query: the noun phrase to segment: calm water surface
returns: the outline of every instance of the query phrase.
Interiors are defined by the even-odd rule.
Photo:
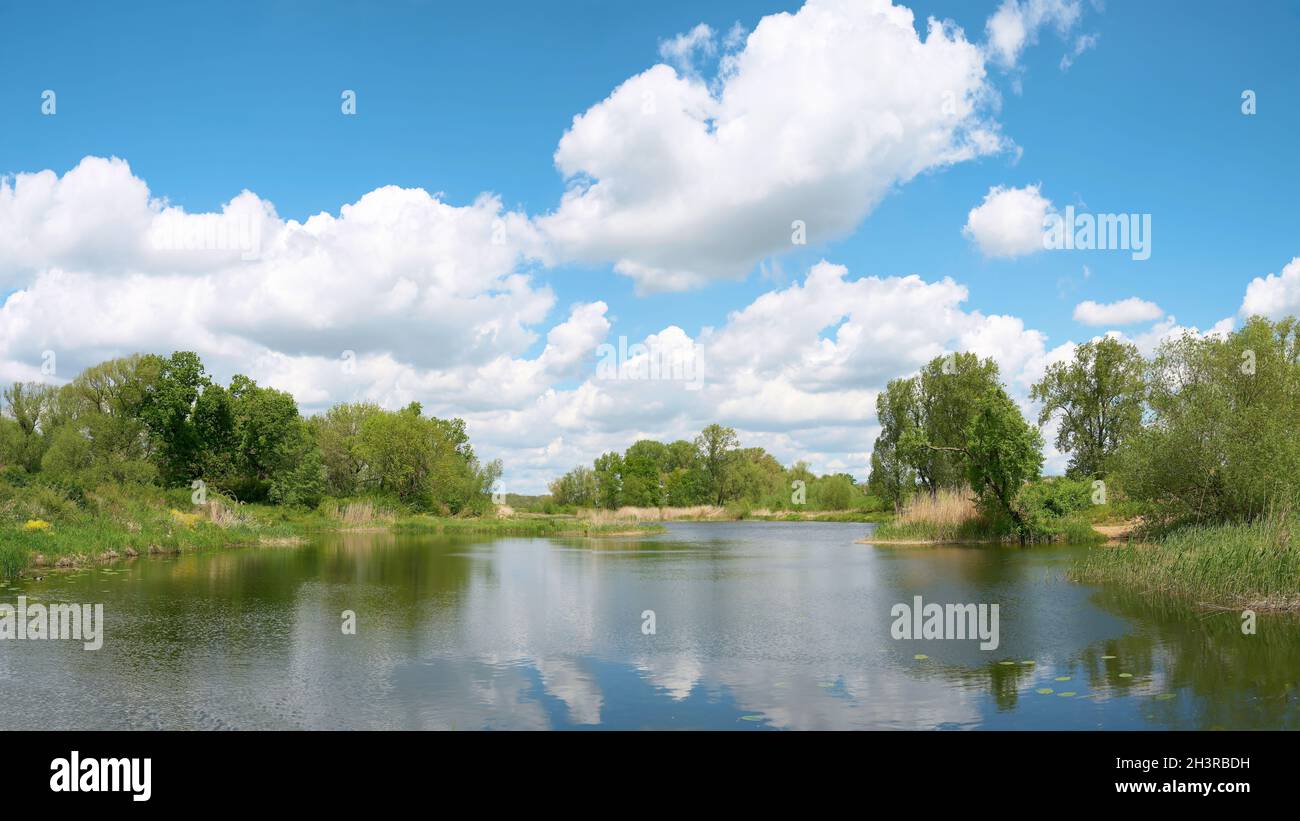
[[[106,622],[104,647],[89,653],[76,642],[0,641],[0,728],[347,728],[466,729],[493,728],[959,729],[970,728],[1299,728],[1300,622],[1261,613],[1256,636],[1242,636],[1238,613],[1205,614],[1145,597],[1069,583],[1063,573],[1084,547],[894,547],[854,544],[873,528],[859,523],[671,523],[668,534],[648,539],[429,538],[376,533],[331,535],[304,547],[247,549],[133,560],[99,568],[8,582],[0,601],[103,602]],[[976,641],[896,641],[890,635],[890,607],[919,595],[927,602],[1000,604],[1000,648],[981,652]],[[342,634],[341,612],[357,613],[357,636]],[[656,611],[656,634],[642,634],[644,610]]]

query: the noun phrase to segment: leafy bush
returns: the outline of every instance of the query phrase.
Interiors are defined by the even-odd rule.
[[[1274,505],[1300,505],[1300,376],[1300,328],[1293,317],[1273,322],[1254,316],[1238,331],[1224,338],[1187,335],[1164,343],[1148,368],[1146,399],[1151,420],[1121,450],[1116,467],[1128,496],[1142,504],[1148,525],[1166,528],[1187,522],[1202,523],[1253,520]]]
[[[1048,539],[1063,535],[1066,522],[1092,506],[1092,480],[1055,477],[1029,483],[1022,487],[1016,498],[1015,505],[1028,536],[1033,539]]]

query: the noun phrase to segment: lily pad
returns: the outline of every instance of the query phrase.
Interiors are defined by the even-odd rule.
[[[998,664],[1005,666],[1012,666],[1016,665],[1014,661],[1002,661]]]
[[[1019,663],[1023,665],[1028,666],[1032,666],[1037,663],[1033,660],[1025,660]]]
[[[1077,694],[1073,691],[1067,691],[1063,692],[1057,693],[1058,697],[1072,697]]]
[[[765,718],[761,715],[746,715],[740,717],[741,720],[754,722],[761,721]]]
[[[1036,689],[1036,693],[1044,695],[1052,694],[1055,691],[1049,687],[1044,687]]]
[[[1112,660],[1117,658],[1117,656],[1113,655],[1104,655],[1100,657],[1103,660]]]
[[[1055,677],[1055,681],[1067,681],[1071,680],[1072,676],[1065,675]]]
[[[1126,672],[1118,673],[1118,677],[1123,678],[1132,678],[1134,674]]]
[[[914,654],[914,660],[927,660],[929,657],[925,654]]]
[[[1176,694],[1172,693],[1162,693],[1156,696],[1156,700],[1165,701],[1170,700],[1176,698]]]

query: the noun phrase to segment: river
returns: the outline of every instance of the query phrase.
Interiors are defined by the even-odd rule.
[[[902,546],[859,544],[873,525],[833,523],[676,523],[651,538],[583,539],[400,536],[387,533],[326,534],[303,546],[249,548],[136,559],[6,582],[0,601],[103,603],[105,616],[103,647],[91,652],[75,641],[0,641],[0,729],[189,729],[332,728],[473,729],[715,728],[760,731],[774,729],[986,729],[1300,728],[1300,626],[1294,617],[1259,615],[1256,633],[1243,635],[1239,613],[1209,613],[1147,596],[1074,584],[1063,575],[1083,546]],[[997,649],[981,651],[978,639],[894,639],[892,609],[919,596],[927,603],[998,604]],[[355,614],[355,635],[344,632],[345,610]]]

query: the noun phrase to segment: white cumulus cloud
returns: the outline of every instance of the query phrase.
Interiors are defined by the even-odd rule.
[[[1082,8],[1079,0],[1005,0],[986,24],[989,50],[994,60],[1005,67],[1015,67],[1024,48],[1036,42],[1039,30],[1046,26],[1052,26],[1062,35],[1068,33],[1080,19]]]
[[[1248,286],[1239,312],[1241,316],[1260,315],[1274,319],[1287,315],[1300,315],[1300,257],[1294,257],[1282,270],[1281,274],[1270,274],[1252,279]]]
[[[555,164],[571,183],[558,208],[537,221],[561,257],[593,263],[610,262],[643,291],[683,290],[712,280],[744,277],[761,258],[790,249],[795,221],[803,222],[810,244],[841,236],[852,230],[891,188],[927,171],[1000,150],[1006,143],[988,113],[995,94],[986,82],[983,52],[954,27],[931,19],[919,35],[911,11],[883,0],[811,0],[796,13],[765,16],[734,53],[725,54],[715,85],[660,64],[624,82],[609,97],[575,118],[555,152]],[[699,28],[665,46],[668,56],[694,53],[713,36]]]
[[[1051,201],[1041,195],[1039,185],[1030,185],[1022,188],[998,186],[990,188],[982,203],[971,210],[963,230],[964,235],[974,241],[985,256],[1011,258],[1026,255],[1043,250],[1044,219],[1054,210]]]
[[[1157,320],[1163,316],[1162,310],[1156,303],[1135,297],[1132,297],[1109,303],[1100,303],[1090,300],[1084,301],[1075,306],[1073,316],[1074,320],[1087,325],[1129,325]]]

